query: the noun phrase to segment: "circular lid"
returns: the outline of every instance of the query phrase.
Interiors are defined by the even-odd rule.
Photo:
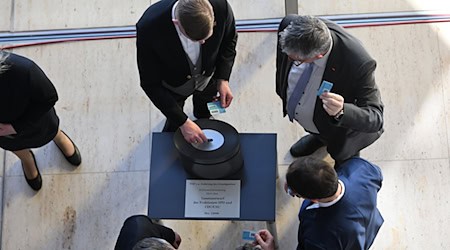
[[[193,144],[186,142],[179,128],[175,133],[174,140],[175,146],[180,154],[194,162],[200,164],[214,164],[227,161],[235,155],[240,149],[239,135],[235,128],[225,122],[217,120],[204,119],[200,119],[195,121],[195,122],[202,130],[210,141],[200,144]]]
[[[224,136],[219,132],[215,130],[209,129],[202,129],[202,130],[207,138],[208,138],[208,142],[204,143],[191,143],[192,146],[197,149],[203,151],[212,151],[217,149],[221,147],[224,143]]]

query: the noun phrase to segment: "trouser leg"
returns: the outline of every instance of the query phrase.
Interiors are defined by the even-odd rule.
[[[215,97],[216,97],[218,92],[217,89],[217,80],[215,79],[211,79],[211,80],[206,88],[202,91],[195,91],[193,95],[193,108],[194,116],[198,119],[205,118],[209,118],[211,115],[207,107],[207,103],[213,101]]]

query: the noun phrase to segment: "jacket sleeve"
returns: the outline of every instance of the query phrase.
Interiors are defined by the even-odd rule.
[[[374,74],[376,66],[376,62],[373,60],[369,60],[356,69],[356,73],[353,82],[352,88],[354,89],[356,98],[353,103],[344,103],[344,115],[337,125],[357,131],[369,133],[380,131],[383,127],[383,109],[384,107],[381,100],[381,96],[378,88],[375,82]]]
[[[237,35],[234,15],[231,7],[227,1],[226,9],[225,30],[223,39],[220,46],[219,52],[216,63],[216,70],[214,74],[214,78],[219,79],[229,80],[234,62],[236,54],[236,50],[235,49],[238,35]]]
[[[12,125],[15,129],[18,132],[26,130],[26,128],[32,126],[46,113],[53,107],[58,99],[58,95],[54,86],[39,66],[34,63],[31,63],[27,73],[28,75],[29,88],[25,90],[29,99],[27,107],[24,111]]]
[[[140,83],[142,88],[155,106],[170,120],[180,127],[186,120],[187,116],[183,111],[181,107],[179,107],[175,99],[168,89],[164,88],[162,85],[162,79],[160,73],[161,64],[152,46],[151,31],[150,31],[144,27],[141,27],[138,22],[137,29],[137,61],[140,78]]]

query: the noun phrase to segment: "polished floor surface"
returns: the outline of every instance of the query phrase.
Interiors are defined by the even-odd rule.
[[[0,151],[0,169],[1,249],[112,249],[123,221],[130,215],[146,213],[152,132],[159,131],[163,125],[163,116],[151,103],[140,88],[136,63],[135,38],[126,39],[62,43],[13,49],[13,52],[29,57],[39,64],[56,86],[60,99],[55,106],[61,119],[61,126],[78,145],[83,156],[83,165],[75,169],[68,165],[53,143],[34,150],[43,178],[43,189],[36,193],[27,186],[18,159],[11,152]],[[450,44],[450,23],[431,23],[351,29],[377,61],[376,79],[385,105],[385,133],[375,144],[362,152],[362,156],[379,165],[384,172],[384,183],[378,197],[380,209],[386,221],[371,249],[450,249],[450,163],[449,159],[450,127]],[[277,147],[280,178],[277,182],[276,221],[281,250],[295,249],[298,222],[297,215],[301,200],[295,199],[285,194],[282,188],[286,169],[292,160],[288,152],[289,146],[304,134],[302,128],[282,117],[280,99],[276,96],[274,84],[276,33],[263,32],[259,33],[240,33],[237,47],[238,53],[230,82],[235,98],[227,113],[217,117],[231,124],[240,132],[278,133]],[[10,0],[0,8],[0,31],[19,31],[131,25],[135,23],[151,1],[88,0],[72,1],[49,0],[35,1]],[[199,221],[181,221],[167,220],[163,222],[180,233],[183,241],[180,249],[233,249],[241,243],[242,230],[256,230],[266,226],[263,222]],[[338,1],[325,0],[321,1],[299,1],[299,13],[320,15],[423,10],[450,10],[449,6],[442,1],[401,0]],[[284,15],[284,2],[273,0],[229,0],[237,19],[279,17]],[[191,113],[191,106],[187,105],[186,112]]]

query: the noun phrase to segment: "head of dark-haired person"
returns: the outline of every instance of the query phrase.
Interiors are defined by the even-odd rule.
[[[338,186],[338,177],[336,172],[332,166],[325,161],[311,157],[304,157],[296,160],[290,165],[286,174],[287,185],[296,193],[302,197],[310,200],[327,198],[332,196],[337,192]]]
[[[179,0],[176,9],[176,17],[179,22],[182,32],[190,39],[194,41],[203,41],[207,39],[211,36],[213,32],[214,20],[214,14],[213,9],[211,5],[208,0]]]

